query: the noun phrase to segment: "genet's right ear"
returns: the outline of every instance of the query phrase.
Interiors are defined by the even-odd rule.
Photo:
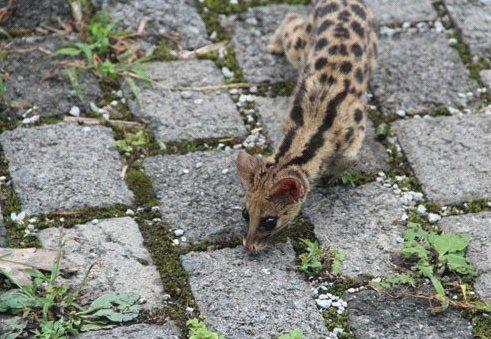
[[[256,170],[259,168],[261,160],[251,155],[244,151],[240,151],[237,157],[236,164],[239,178],[245,190],[247,190],[251,187]]]

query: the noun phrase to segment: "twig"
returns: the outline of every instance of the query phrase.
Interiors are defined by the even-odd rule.
[[[179,60],[180,59],[184,59],[184,60],[197,58],[208,55],[209,53],[213,52],[217,52],[221,49],[226,47],[229,43],[230,42],[223,41],[221,42],[208,45],[207,45],[192,51],[183,50],[178,53]]]
[[[230,89],[237,88],[247,88],[252,87],[258,85],[246,83],[237,83],[221,85],[215,85],[196,87],[170,87],[161,85],[153,80],[154,85],[155,85],[161,89],[165,90],[178,91],[202,91],[200,92],[209,91],[213,91]]]
[[[79,117],[65,116],[64,118],[64,122],[70,122],[83,123],[89,125],[102,125],[106,122],[107,122],[121,128],[126,129],[130,129],[143,128],[143,125],[137,122],[132,121],[116,120],[103,120],[95,118]]]

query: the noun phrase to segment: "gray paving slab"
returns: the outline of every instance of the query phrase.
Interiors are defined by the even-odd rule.
[[[269,137],[274,144],[280,140],[283,135],[282,130],[283,121],[288,113],[290,99],[286,97],[277,97],[273,98],[263,97],[255,97],[255,103],[267,131]],[[360,159],[358,163],[352,170],[357,173],[374,173],[382,169],[388,168],[388,164],[386,160],[386,153],[385,149],[380,143],[376,141],[375,132],[372,121],[368,120],[367,123],[365,142],[360,154]]]
[[[348,277],[369,276],[376,277],[385,275],[393,271],[395,266],[391,262],[393,256],[399,253],[401,246],[401,236],[405,228],[401,221],[404,211],[402,203],[390,188],[386,188],[378,183],[371,183],[354,188],[335,187],[311,192],[303,208],[304,214],[313,223],[316,236],[324,248],[332,248],[340,251],[347,257],[344,261],[341,274]]]
[[[430,304],[427,300],[410,295],[417,295],[419,291],[407,291],[405,296],[394,298],[384,293],[380,294],[373,290],[365,290],[358,293],[345,296],[345,300],[348,302],[349,316],[349,322],[356,338],[371,339],[472,339],[472,325],[466,320],[461,317],[458,310],[451,309],[440,313],[432,313]]]
[[[489,155],[489,149],[491,149],[491,114],[469,114],[463,116],[416,119],[409,119],[397,122],[393,126],[402,147],[415,173],[422,185],[422,189],[429,199],[442,204],[457,204],[475,199],[489,199],[491,195],[491,161]]]
[[[122,162],[118,153],[113,145],[114,142],[111,129],[100,126],[82,126],[74,124],[58,124],[27,128],[19,128],[1,133],[0,140],[5,155],[9,163],[9,172],[12,178],[14,188],[19,198],[22,210],[29,215],[46,214],[53,212],[90,207],[103,207],[118,204],[132,205],[133,201],[133,194],[127,187],[125,181],[121,178],[122,168]]]
[[[87,71],[79,72],[77,76],[81,91],[77,93],[66,74],[66,68],[62,66],[62,61],[66,62],[66,58],[49,55],[44,51],[54,52],[60,48],[79,41],[75,36],[67,36],[61,37],[49,36],[47,37],[29,37],[16,40],[4,49],[7,53],[4,58],[0,59],[0,67],[8,76],[5,80],[5,89],[3,97],[0,101],[5,103],[4,107],[0,106],[0,117],[15,117],[19,118],[30,109],[34,108],[30,115],[51,116],[68,114],[71,108],[76,104],[83,113],[90,102],[96,102],[104,97],[94,73]],[[25,50],[22,52],[13,52]]]
[[[84,277],[90,265],[94,265],[82,290],[83,302],[87,303],[105,294],[115,292],[135,292],[147,301],[142,308],[149,309],[162,306],[164,292],[158,271],[143,243],[143,238],[135,221],[128,217],[99,220],[97,223],[91,222],[63,230],[64,247],[62,260],[67,260],[76,265],[77,271],[75,275],[68,278],[68,283],[73,286],[78,286]],[[57,249],[59,245],[61,228],[48,228],[39,232],[38,236],[44,248]]]
[[[380,25],[384,25],[408,22],[432,21],[436,19],[437,15],[430,1],[431,0],[400,0],[396,1],[392,0],[366,0],[367,5],[371,8],[374,15]]]
[[[244,75],[245,80],[252,83],[267,82],[276,82],[295,78],[297,74],[296,70],[290,65],[284,56],[273,55],[269,54],[266,50],[270,37],[287,14],[291,12],[307,16],[308,11],[306,6],[276,5],[270,5],[270,6],[256,7],[251,8],[241,15],[221,16],[221,25],[227,30],[233,33],[232,42],[237,59]]]
[[[177,339],[181,338],[179,329],[172,322],[168,322],[163,325],[137,324],[129,326],[119,327],[109,330],[87,332],[74,337],[77,339],[148,339]]]
[[[451,16],[456,23],[458,31],[462,35],[464,40],[468,45],[472,54],[473,54],[483,57],[491,58],[491,2],[487,0],[445,0],[444,2]]]
[[[486,69],[488,70],[482,70],[480,73],[480,77],[481,79],[488,88],[489,89],[491,89],[491,69]]]
[[[156,83],[151,87],[142,83],[138,90],[138,99],[130,100],[130,108],[134,114],[142,118],[153,129],[158,140],[166,142],[176,142],[188,140],[234,137],[240,138],[246,136],[246,129],[235,104],[226,92],[214,91],[195,91],[191,90],[181,91],[169,90],[174,88],[211,86],[225,84],[220,72],[210,60],[202,61],[178,61],[165,63],[159,62],[147,65],[147,73]],[[130,89],[126,88],[127,95],[131,96]]]
[[[456,233],[460,233],[469,236],[471,241],[467,251],[467,257],[473,266],[477,271],[477,277],[474,287],[479,297],[491,303],[491,212],[480,212],[482,213],[445,217],[438,223],[443,232]]]
[[[462,94],[476,91],[479,86],[475,80],[470,79],[469,72],[463,64],[457,51],[449,46],[448,39],[442,34],[431,32],[424,33],[409,33],[388,37],[381,38],[379,42],[379,54],[378,67],[371,81],[371,85],[375,95],[380,101],[383,113],[388,114],[395,114],[402,109],[407,115],[413,115],[432,112],[442,107],[459,107],[467,104],[471,106],[476,103],[475,99],[468,102],[461,98]]]
[[[42,25],[58,28],[59,24],[58,19],[64,21],[72,18],[69,2],[62,0],[44,0],[40,1],[24,0],[17,0],[12,13],[4,23],[0,26],[8,31],[23,29],[27,29],[31,30]],[[0,8],[6,6],[9,1],[7,0],[0,0]]]
[[[299,329],[303,331],[305,338],[313,339],[326,338],[328,333],[321,315],[316,306],[308,285],[294,270],[295,260],[295,252],[290,244],[278,244],[257,256],[246,254],[242,247],[224,249],[211,252],[193,252],[181,257],[182,264],[189,275],[190,286],[199,308],[209,327],[224,334],[226,338],[245,339],[269,339],[294,329]]]
[[[120,27],[136,31],[141,21],[146,19],[147,23],[145,29],[146,33],[158,34],[177,35],[179,45],[187,49],[194,49],[202,46],[207,43],[207,38],[205,25],[197,11],[194,1],[188,0],[131,0],[127,1],[111,0],[92,0],[96,7],[105,11],[110,15],[113,20],[117,21]],[[153,40],[159,41],[155,37]]]
[[[195,242],[207,240],[229,239],[239,235],[243,224],[241,213],[243,206],[243,191],[238,181],[235,168],[235,160],[238,152],[226,152],[197,152],[184,155],[169,155],[147,158],[144,163],[145,173],[149,175],[153,182],[160,205],[163,218],[179,229],[183,230],[188,241]]]

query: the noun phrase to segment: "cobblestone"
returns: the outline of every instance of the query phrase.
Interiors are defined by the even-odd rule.
[[[436,13],[433,8],[431,2],[428,0],[400,0],[396,1],[390,0],[367,0],[366,3],[372,10],[379,24],[384,25],[399,23],[410,22],[428,21],[436,19]]]
[[[244,137],[246,133],[241,117],[229,95],[225,92],[209,91],[172,91],[168,88],[211,86],[224,84],[223,77],[211,61],[180,61],[165,63],[153,63],[147,66],[147,72],[156,83],[152,87],[141,85],[137,94],[141,104],[136,100],[130,100],[130,107],[133,113],[146,121],[155,132],[157,139],[165,142],[228,137]],[[128,88],[127,93],[131,95]]]
[[[460,317],[458,310],[448,310],[444,312],[435,314],[430,311],[431,305],[424,299],[411,296],[416,295],[418,291],[409,291],[400,298],[393,298],[384,293],[380,294],[372,290],[363,290],[365,291],[345,296],[348,303],[350,325],[357,338],[372,339],[384,338],[389,339],[473,339],[471,323]]]
[[[179,38],[179,44],[186,49],[194,49],[202,46],[207,43],[205,25],[198,13],[192,1],[174,0],[132,0],[128,1],[108,0],[92,0],[96,7],[100,8],[108,12],[114,20],[118,22],[122,28],[129,29],[137,31],[138,27],[142,20],[147,20],[146,33],[177,35]]]
[[[99,126],[81,126],[73,124],[57,124],[28,128],[18,128],[14,130],[5,132],[0,136],[0,140],[6,157],[9,162],[9,171],[13,181],[14,188],[18,195],[22,208],[28,215],[47,214],[51,212],[89,207],[102,207],[117,204],[133,204],[133,195],[128,189],[124,181],[121,177],[122,167],[121,160],[118,153],[113,147],[112,131],[108,128]]]
[[[13,14],[4,22],[1,26],[9,31],[19,31],[22,29],[27,29],[32,30],[41,25],[45,25],[53,27],[59,27],[58,18],[64,21],[71,18],[70,4],[64,0],[46,0],[33,2],[32,0],[17,0]],[[7,0],[0,0],[0,8],[6,6],[9,1]]]
[[[298,13],[306,16],[307,12],[306,7],[299,6],[279,5],[270,5],[272,6],[250,8],[246,13],[240,15],[240,20],[237,15],[232,15],[228,17],[222,17],[221,22],[222,26],[229,31],[233,32],[232,42],[239,64],[242,69],[246,81],[253,83],[266,82],[277,82],[283,80],[292,79],[296,77],[297,73],[284,57],[267,53],[266,49],[270,37],[284,17],[290,12]]]
[[[96,78],[90,71],[80,72],[78,76],[82,100],[74,89],[60,64],[64,59],[60,57],[54,57],[47,54],[40,49],[53,52],[67,44],[78,41],[75,36],[57,37],[30,37],[15,41],[12,45],[6,48],[7,54],[0,62],[0,68],[10,75],[5,82],[5,91],[3,97],[6,107],[0,107],[0,117],[13,116],[19,118],[29,109],[34,108],[31,115],[50,116],[67,114],[74,105],[84,108],[90,102],[96,102],[102,98],[102,93]],[[11,50],[32,49],[29,53],[16,53]]]
[[[464,41],[470,46],[471,53],[483,57],[491,57],[491,2],[484,0],[445,0],[444,2],[450,14],[455,21],[459,32],[463,37]]]
[[[462,62],[456,50],[449,47],[447,40],[444,35],[431,32],[415,34],[404,34],[390,38],[380,38],[378,68],[372,80],[372,85],[374,93],[381,103],[384,114],[394,114],[402,109],[407,115],[413,115],[431,112],[443,107],[464,107],[468,105],[472,106],[475,102],[475,98],[461,98],[463,93],[474,92],[478,89],[478,83],[469,78],[469,72]]]
[[[202,314],[210,327],[224,334],[226,338],[247,339],[269,339],[275,335],[298,329],[302,330],[306,338],[313,339],[325,338],[328,334],[321,315],[317,309],[308,286],[294,270],[295,255],[291,244],[276,245],[258,257],[246,254],[242,247],[224,249],[212,252],[192,252],[180,258],[189,276],[191,289]]]
[[[131,326],[119,327],[109,330],[89,332],[78,335],[75,339],[152,339],[177,339],[181,338],[179,329],[171,322],[165,323],[167,324],[161,325],[136,324]]]
[[[404,151],[416,175],[420,180],[424,192],[429,199],[444,204],[456,204],[475,199],[485,199],[491,197],[491,164],[488,152],[491,146],[491,115],[487,114],[476,115],[472,114],[458,117],[445,117],[418,119],[411,119],[395,123],[394,128]]]
[[[235,164],[237,152],[198,152],[185,155],[177,155],[159,156],[147,159],[144,164],[145,172],[152,178],[164,219],[169,222],[178,229],[182,229],[188,240],[192,242],[207,240],[229,239],[239,235],[243,223],[241,215],[243,193],[236,177]]]
[[[372,183],[352,189],[337,187],[326,190],[313,191],[308,197],[304,207],[305,214],[314,225],[315,234],[324,248],[332,248],[340,251],[347,256],[343,263],[342,274],[347,277],[368,276],[382,276],[393,271],[394,265],[390,262],[393,256],[398,253],[401,245],[398,241],[404,230],[401,220],[404,213],[402,203],[390,188],[386,188],[377,183]]]
[[[89,267],[94,264],[87,280],[86,285],[82,288],[83,302],[87,303],[106,293],[115,292],[136,292],[147,301],[142,307],[149,309],[162,306],[164,291],[156,268],[148,252],[143,245],[143,239],[134,220],[128,217],[101,220],[96,224],[91,222],[68,229],[63,229],[63,238],[65,242],[62,260],[67,260],[78,265],[77,273],[67,281],[73,286],[80,284]],[[49,228],[39,232],[39,238],[43,247],[51,249],[58,249],[61,228]]]
[[[452,216],[443,218],[439,225],[444,232],[459,233],[470,236],[471,242],[466,254],[471,263],[477,270],[478,275],[474,286],[476,291],[481,298],[490,302],[491,300],[491,212],[483,212],[476,214],[471,214],[459,216]]]

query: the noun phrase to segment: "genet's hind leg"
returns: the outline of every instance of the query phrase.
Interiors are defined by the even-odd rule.
[[[297,14],[288,14],[284,19],[271,38],[267,50],[268,52],[274,54],[285,54],[286,57],[291,64],[298,69],[302,69],[306,56],[306,48],[309,37],[308,28],[309,24],[304,18]]]

